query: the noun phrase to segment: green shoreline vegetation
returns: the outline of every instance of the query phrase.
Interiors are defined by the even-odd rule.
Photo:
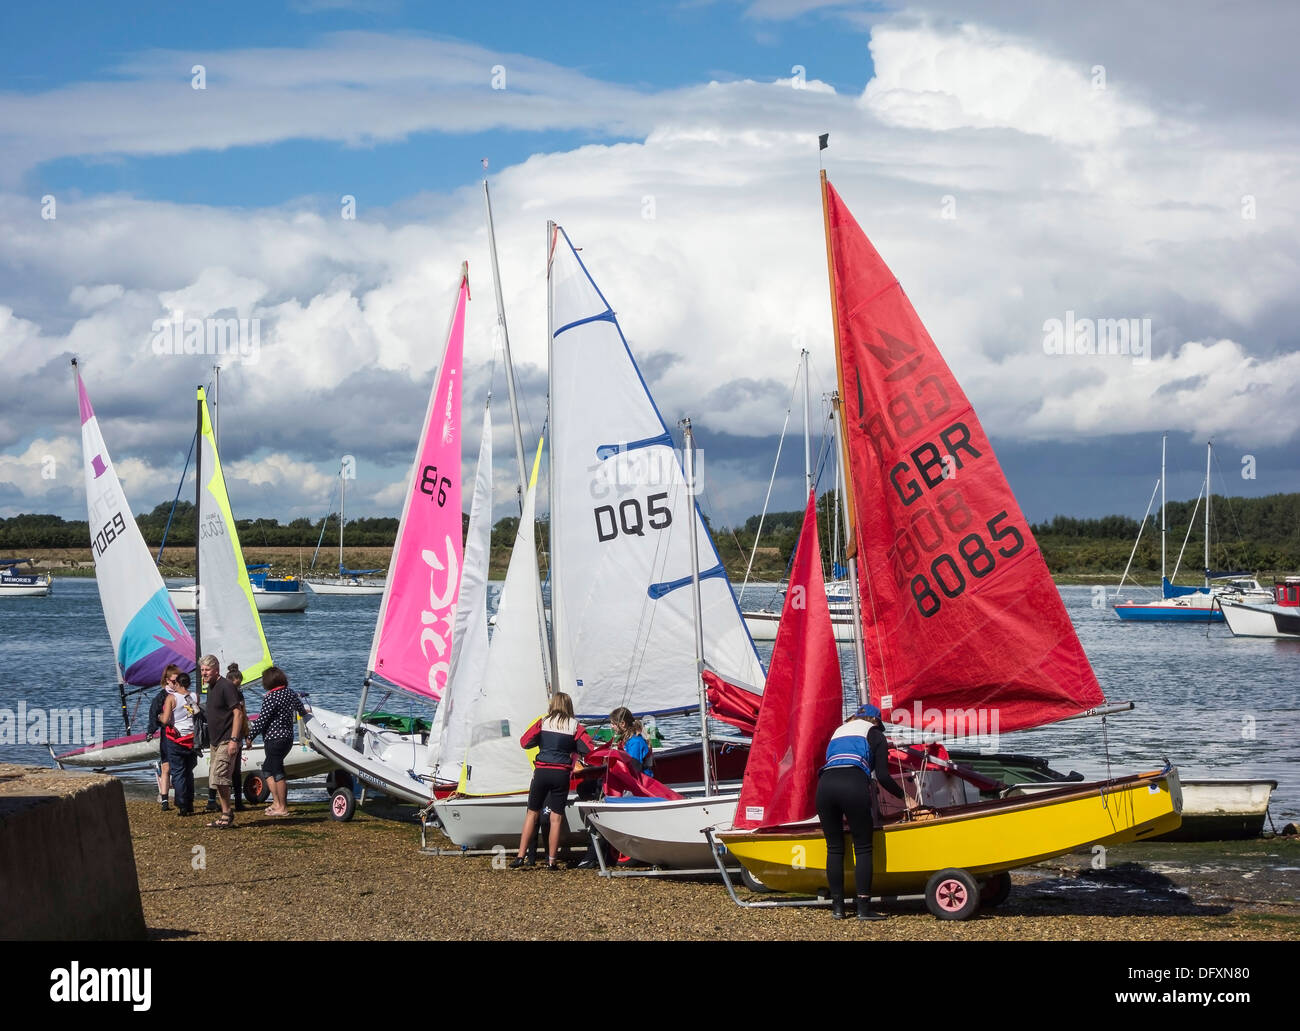
[[[1278,575],[1300,570],[1300,492],[1253,498],[1213,497],[1212,558],[1214,569]],[[1084,583],[1117,581],[1128,562],[1141,521],[1120,514],[1087,520],[1059,515],[1049,521],[1030,525],[1050,570],[1057,582]],[[0,555],[31,558],[57,575],[94,576],[87,522],[38,513],[0,519]],[[265,518],[237,522],[248,561],[269,563],[280,573],[304,573],[322,535],[322,521],[298,518],[285,525]],[[192,502],[180,502],[172,515],[169,502],[135,518],[147,544],[156,552],[167,530],[167,547],[161,568],[166,576],[193,575],[195,515]],[[762,539],[749,574],[752,581],[782,580],[796,543],[803,511],[769,513],[762,520]],[[352,568],[386,567],[397,530],[397,518],[359,518],[348,521],[345,561]],[[1179,583],[1193,583],[1200,579],[1204,544],[1203,510],[1198,510],[1187,535],[1194,502],[1171,502],[1168,506],[1170,572],[1187,537]],[[720,557],[734,582],[744,577],[761,519],[756,514],[738,526],[712,528]],[[1150,516],[1132,562],[1131,579],[1158,585],[1160,570],[1159,520]],[[516,516],[499,519],[492,531],[492,576],[503,577],[518,523]],[[338,516],[334,513],[323,523],[324,535],[315,573],[333,574],[337,562]],[[822,542],[828,566],[833,532],[830,517],[835,496],[832,492],[818,500]],[[537,538],[544,557],[548,547],[548,523],[540,519]]]

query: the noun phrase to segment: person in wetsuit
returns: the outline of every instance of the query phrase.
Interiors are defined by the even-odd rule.
[[[836,920],[844,918],[844,819],[848,820],[854,847],[857,918],[861,920],[884,920],[885,914],[870,909],[873,852],[872,845],[873,824],[872,777],[895,797],[906,799],[905,793],[890,775],[887,764],[889,747],[882,728],[880,709],[864,704],[834,732],[827,747],[826,762],[819,772],[816,800],[817,813],[826,840],[828,885],[832,901],[832,915]]]
[[[521,737],[520,744],[524,749],[539,748],[534,764],[535,769],[529,792],[526,814],[517,857],[509,866],[516,869],[531,864],[526,858],[526,850],[535,833],[543,806],[550,810],[547,870],[560,870],[556,857],[575,753],[584,756],[595,748],[595,743],[586,730],[574,717],[571,697],[560,691],[552,696],[547,714],[533,723]]]

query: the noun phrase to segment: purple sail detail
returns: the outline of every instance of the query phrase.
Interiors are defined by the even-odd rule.
[[[166,665],[175,664],[188,673],[195,668],[195,644],[172,604],[165,587],[149,599],[127,626],[120,641],[117,658],[125,682],[135,686],[158,685]]]
[[[83,384],[78,376],[77,380],[80,420],[82,425],[94,418],[94,413]]]

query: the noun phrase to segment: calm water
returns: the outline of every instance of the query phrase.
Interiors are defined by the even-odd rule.
[[[1113,772],[1154,768],[1167,756],[1188,776],[1273,778],[1279,782],[1272,808],[1275,822],[1300,820],[1300,642],[1233,638],[1224,627],[1123,623],[1109,609],[1092,607],[1089,587],[1064,587],[1062,596],[1109,700],[1138,702],[1137,710],[1102,720],[1077,720],[1041,729],[1002,735],[999,748],[1045,756],[1059,769],[1099,778],[1107,773],[1107,749]],[[0,684],[0,711],[16,712],[21,700],[29,708],[102,708],[106,737],[122,733],[110,645],[93,579],[59,579],[48,599],[0,599],[0,649],[7,672]],[[305,614],[266,615],[265,630],[276,662],[286,669],[296,690],[308,690],[313,702],[346,713],[356,706],[380,598],[313,597]],[[48,750],[36,744],[0,745],[0,760],[49,765]],[[397,695],[386,702],[390,711],[429,714],[420,703]],[[661,721],[661,729],[675,737],[689,735],[693,720]],[[762,604],[773,589],[750,587],[745,602]],[[851,656],[844,648],[848,684],[852,683]],[[128,775],[144,790],[147,774]],[[145,711],[147,694],[131,699]],[[771,645],[759,647],[765,661]]]

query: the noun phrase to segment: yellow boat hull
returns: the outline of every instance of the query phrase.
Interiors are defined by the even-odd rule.
[[[890,824],[873,833],[873,895],[920,894],[933,874],[947,868],[962,868],[978,879],[1098,844],[1109,846],[1148,838],[1174,830],[1181,824],[1182,797],[1176,768],[1146,773],[1097,784],[1073,785],[1037,795],[1008,798],[937,811],[934,817]],[[825,840],[816,822],[772,830],[718,832],[717,837],[752,875],[774,891],[813,893],[827,888]],[[845,895],[854,891],[853,847],[846,833],[845,860]]]

